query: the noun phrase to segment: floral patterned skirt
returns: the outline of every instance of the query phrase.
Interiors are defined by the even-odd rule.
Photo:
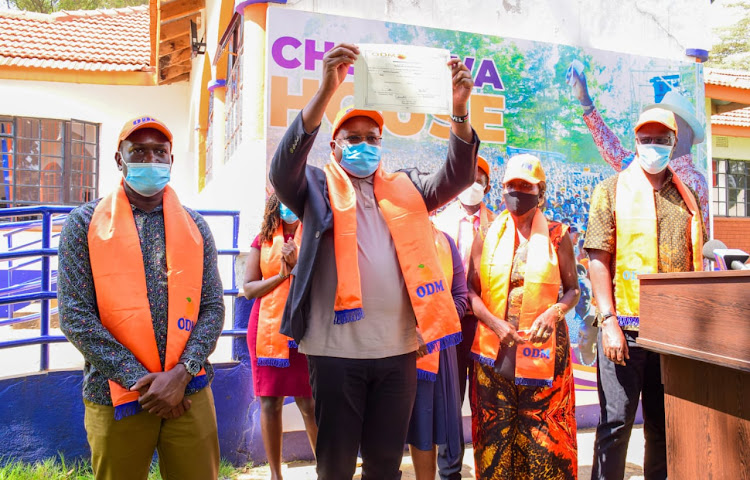
[[[555,376],[551,387],[533,387],[517,386],[514,381],[501,376],[493,367],[474,361],[471,395],[472,429],[477,479],[513,479],[518,480],[577,479],[577,450],[574,382],[570,359],[569,341],[566,326],[560,322],[557,329],[557,343],[555,361]]]

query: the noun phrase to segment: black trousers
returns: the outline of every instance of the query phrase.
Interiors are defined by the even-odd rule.
[[[644,423],[645,452],[644,457],[644,480],[663,480],[667,477],[664,395],[664,389],[661,380],[660,355],[649,351],[636,344],[637,332],[625,331],[630,357],[625,366],[617,365],[605,357],[601,346],[602,334],[600,330],[598,340],[598,364],[597,373],[600,408],[600,419],[596,433],[592,474],[592,480],[618,480],[624,477],[627,450],[640,395],[642,395],[642,408]]]
[[[314,356],[307,357],[315,406],[315,414],[318,431],[316,450],[317,472],[319,480],[351,480],[355,472],[358,450],[362,453],[362,480],[382,480],[401,479],[400,469],[410,417],[415,398],[417,381],[416,364],[416,352],[408,354],[380,359],[354,359]]]

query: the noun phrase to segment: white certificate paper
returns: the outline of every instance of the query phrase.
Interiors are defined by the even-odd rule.
[[[447,64],[450,58],[449,50],[406,45],[358,44],[360,54],[354,64],[354,98],[355,108],[402,112],[438,114],[452,114],[452,80],[451,71]]]

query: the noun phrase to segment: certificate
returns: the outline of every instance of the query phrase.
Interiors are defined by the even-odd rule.
[[[450,58],[449,50],[406,45],[358,44],[360,54],[354,64],[354,100],[355,108],[402,112],[440,114],[452,114],[452,81],[451,70],[447,63]]]

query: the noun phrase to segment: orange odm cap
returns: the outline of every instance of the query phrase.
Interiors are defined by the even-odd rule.
[[[331,138],[334,139],[342,124],[348,120],[355,117],[361,116],[369,118],[376,122],[380,132],[382,135],[384,120],[381,114],[376,111],[357,109],[355,109],[352,105],[339,111],[336,116],[332,125],[332,134]]]
[[[674,113],[668,110],[661,108],[652,108],[642,112],[639,118],[636,126],[634,130],[636,132],[644,125],[650,123],[657,123],[663,125],[673,131],[676,136],[678,129],[675,118]]]
[[[140,116],[127,121],[124,125],[118,137],[118,149],[121,142],[130,136],[134,132],[140,129],[147,128],[152,128],[158,130],[166,136],[171,146],[173,139],[173,135],[167,126],[162,122],[148,115]]]
[[[515,179],[520,179],[532,184],[537,184],[546,180],[546,176],[540,161],[536,156],[529,154],[520,154],[512,157],[508,161],[503,179],[503,184]]]
[[[491,178],[490,173],[490,169],[489,165],[487,161],[483,156],[477,155],[477,165],[480,169],[484,171],[488,178],[489,179]]]

